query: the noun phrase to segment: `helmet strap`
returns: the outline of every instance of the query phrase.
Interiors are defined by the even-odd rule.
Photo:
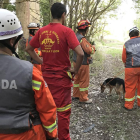
[[[4,41],[1,41],[1,43],[9,49],[10,49],[13,54],[15,54],[16,57],[19,58],[18,54],[16,52],[15,46],[22,36],[23,35],[19,35],[15,41],[13,45],[13,47]]]

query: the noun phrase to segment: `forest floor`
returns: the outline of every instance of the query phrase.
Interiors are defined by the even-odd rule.
[[[121,58],[122,49],[122,45],[118,44],[120,45],[114,47],[113,45],[108,47],[109,46],[98,47],[95,55],[94,56],[94,61],[92,65],[90,65],[90,79],[89,94],[89,98],[92,98],[93,102],[92,104],[80,104],[78,100],[73,100],[72,103],[72,111],[71,115],[70,126],[71,140],[140,140],[140,108],[138,108],[135,100],[134,108],[132,111],[128,111],[123,108],[124,102],[124,100],[118,101],[118,95],[116,95],[114,90],[112,96],[107,96],[107,94],[108,90],[107,90],[103,93],[100,92],[100,83],[101,83],[107,78],[117,76],[124,79],[124,72],[120,73],[124,68]],[[88,132],[84,132],[84,130],[88,130]]]

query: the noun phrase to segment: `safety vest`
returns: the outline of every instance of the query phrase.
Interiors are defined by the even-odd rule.
[[[36,110],[36,108],[34,98],[34,92],[32,89],[32,75],[33,65],[29,62],[22,60],[18,59],[18,58],[6,55],[0,54],[0,65],[1,63],[0,72],[0,133],[5,134],[16,134],[24,132],[30,130],[32,126],[32,124],[35,125],[41,124],[39,114]]]
[[[140,67],[140,37],[136,37],[138,38],[134,38],[129,40],[125,43],[126,53],[127,58],[126,59],[126,66],[124,67],[129,68],[136,67]]]
[[[82,65],[88,65],[87,61],[89,60],[87,58],[91,56],[88,54],[83,50],[84,52],[84,56],[83,60]],[[76,35],[79,42],[81,42],[81,39],[85,37],[84,36],[78,33]],[[76,52],[74,50],[73,52],[73,61],[76,62],[77,56]]]
[[[26,47],[27,47],[33,36],[30,35],[26,42]],[[35,64],[41,64],[36,61],[32,59],[32,63]],[[41,51],[41,48],[38,48],[38,51]]]

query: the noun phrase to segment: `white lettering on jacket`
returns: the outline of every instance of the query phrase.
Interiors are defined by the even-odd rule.
[[[2,79],[1,82],[1,89],[17,89],[16,81],[14,80],[13,79],[10,83],[8,80],[4,79]]]

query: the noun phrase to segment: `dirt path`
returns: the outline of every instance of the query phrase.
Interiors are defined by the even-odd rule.
[[[79,105],[79,101],[73,101],[72,106],[71,124],[70,125],[71,139],[74,140],[140,140],[140,110],[139,108],[135,109],[132,111],[128,111],[123,108],[122,107],[124,103],[123,99],[121,102],[117,101],[118,96],[114,93],[112,96],[108,97],[106,95],[107,91],[105,91],[105,93],[100,94],[100,88],[99,84],[105,80],[107,78],[112,77],[117,74],[124,68],[121,60],[120,57],[113,57],[110,55],[105,55],[105,59],[101,64],[97,65],[93,64],[90,71],[90,80],[89,93],[89,97],[93,99],[93,104],[88,105],[80,104]],[[93,129],[86,133],[82,132],[87,128],[93,125],[94,123],[94,125]],[[124,78],[124,73],[123,73],[118,77]],[[100,64],[100,59],[99,62]],[[135,106],[136,108],[136,103]]]

